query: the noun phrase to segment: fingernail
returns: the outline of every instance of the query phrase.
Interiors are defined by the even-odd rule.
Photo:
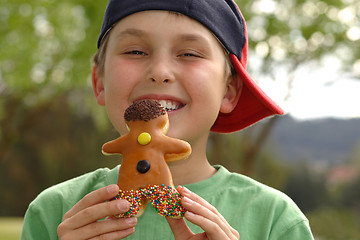
[[[125,232],[123,233],[130,234],[132,233],[135,232],[135,227],[130,228],[125,230],[122,230]]]
[[[117,204],[117,205],[119,209],[119,210],[124,211],[128,210],[129,208],[129,204],[128,202],[123,200],[119,200]]]
[[[185,217],[191,217],[195,216],[195,214],[191,212],[187,211],[185,214]]]
[[[186,195],[190,196],[191,192],[188,188],[184,187],[182,187],[182,191],[184,195]]]
[[[125,222],[130,225],[132,225],[136,223],[137,222],[137,218],[133,217],[129,218],[125,218]]]
[[[182,199],[182,203],[185,204],[190,204],[191,202],[191,201],[188,197],[184,196]]]
[[[118,188],[117,185],[112,184],[114,185],[109,185],[107,188],[108,193],[112,194],[116,193]]]

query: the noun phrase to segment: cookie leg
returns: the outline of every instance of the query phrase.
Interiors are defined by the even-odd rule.
[[[144,194],[149,200],[154,207],[161,216],[167,216],[177,218],[182,218],[186,210],[182,206],[180,202],[182,196],[177,192],[175,188],[170,186],[161,186],[153,185],[155,186],[150,186],[142,190]]]
[[[130,205],[130,209],[128,212],[121,214],[116,215],[116,217],[120,218],[125,217],[133,217],[138,216],[142,214],[146,206],[146,202],[148,202],[142,196],[141,191],[137,190],[124,191],[120,189],[120,190],[117,196],[113,199],[111,200],[116,200],[123,199],[129,201]]]

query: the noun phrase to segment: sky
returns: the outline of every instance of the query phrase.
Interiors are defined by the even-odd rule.
[[[306,66],[297,71],[294,80],[290,96],[285,102],[284,99],[288,92],[287,84],[284,77],[280,71],[278,77],[275,81],[268,79],[256,79],[259,83],[260,87],[271,97],[289,114],[299,120],[309,120],[329,117],[340,118],[360,118],[360,79],[354,80],[339,71],[338,62],[329,59],[324,66]]]
[[[288,102],[283,102],[281,106],[291,115],[300,120],[314,119],[327,117],[346,118],[360,118],[360,81],[348,80],[343,80],[335,82],[333,84],[326,86],[322,86],[318,84],[314,84],[310,88],[312,80],[310,76],[309,78],[304,78],[302,83],[299,81],[294,84],[294,88],[293,95]]]
[[[288,92],[287,80],[290,77],[283,73],[279,70],[276,77],[276,82],[263,76],[255,76],[255,79],[267,94],[271,96],[287,113],[300,120],[305,120],[329,117],[344,118],[360,118],[360,59],[353,65],[353,70],[359,77],[358,81],[350,80],[349,73],[341,73],[339,60],[334,57],[325,58],[322,66],[310,65],[306,66],[296,71],[290,96],[285,102],[284,99]],[[316,13],[323,11],[329,18],[340,22],[349,29],[346,32],[346,38],[355,43],[360,40],[360,30],[358,18],[358,6],[355,0],[343,0],[344,3],[349,3],[348,7],[342,9],[338,9],[331,5],[323,2],[306,1],[302,8],[304,16],[312,17]],[[253,9],[260,17],[270,13],[278,16],[277,12],[281,13],[282,4],[275,0],[256,0],[253,5]],[[265,56],[269,53],[268,45],[265,45],[265,49],[260,48],[263,45],[259,45],[259,52],[264,52]]]

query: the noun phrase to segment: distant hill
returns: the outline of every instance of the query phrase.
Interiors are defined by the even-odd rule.
[[[279,154],[287,160],[292,161],[300,160],[319,161],[330,163],[338,163],[345,160],[354,150],[356,146],[360,147],[360,118],[344,120],[342,119],[332,119],[332,118],[307,121],[299,121],[289,116],[284,116],[276,123],[271,136],[272,142],[275,141],[276,147],[280,149]]]

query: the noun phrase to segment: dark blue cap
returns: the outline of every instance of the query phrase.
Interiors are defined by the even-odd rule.
[[[237,6],[233,0],[109,0],[105,13],[103,23],[97,44],[98,48],[103,38],[116,22],[127,16],[137,12],[152,10],[160,10],[177,12],[185,15],[199,22],[211,31],[220,41],[229,52],[232,53],[241,59],[242,50],[246,42],[246,37],[244,24],[244,20]]]

